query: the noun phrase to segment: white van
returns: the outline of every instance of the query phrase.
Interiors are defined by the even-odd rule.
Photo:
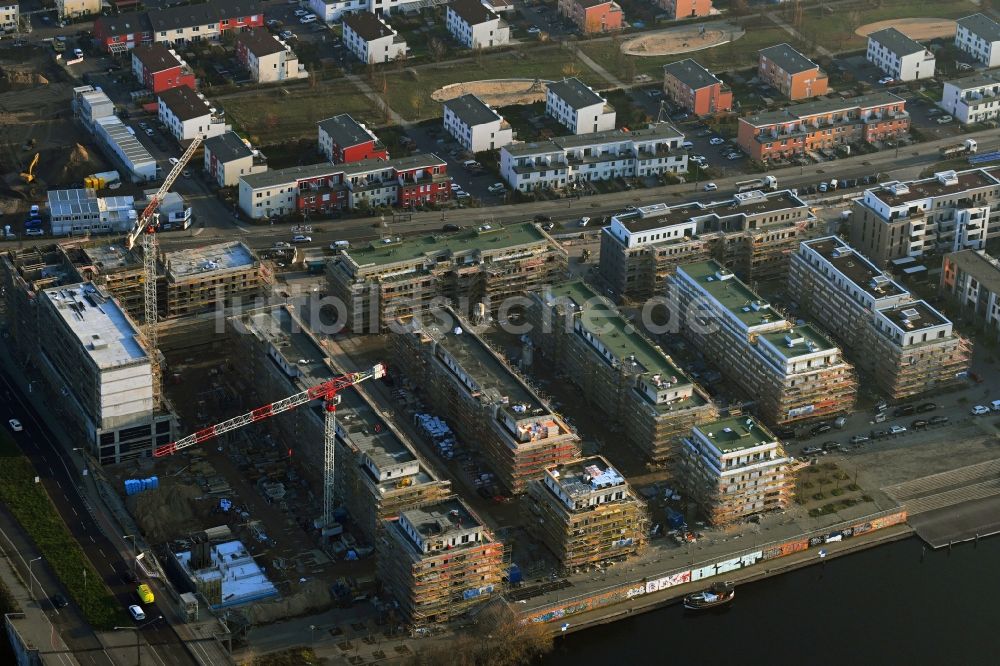
[[[991,402],[991,409],[994,411],[1000,411],[1000,400],[995,400]]]
[[[345,250],[350,248],[350,242],[346,240],[338,240],[331,244],[330,249],[335,250]]]

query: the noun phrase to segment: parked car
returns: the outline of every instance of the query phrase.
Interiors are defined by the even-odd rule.
[[[939,425],[943,424],[948,423],[949,419],[950,418],[946,416],[941,415],[935,416],[930,419],[929,422],[932,425]]]
[[[709,182],[704,185],[703,190],[706,191],[714,191],[718,190],[718,188],[717,184],[713,182]]]
[[[949,115],[945,115],[939,117],[935,119],[935,122],[939,124],[947,124],[953,122],[953,117]]]
[[[880,79],[879,78],[878,83],[881,85],[888,85],[893,83],[894,79],[891,77],[884,77]]]
[[[925,428],[929,425],[929,421],[922,419],[915,419],[911,424],[911,428],[916,429],[921,429]]]
[[[841,446],[839,442],[833,441],[828,441],[823,444],[822,448],[824,452],[828,452],[840,450]]]
[[[919,405],[915,410],[919,413],[925,413],[937,409],[937,405],[932,402],[926,402],[928,403],[923,403]]]
[[[889,436],[889,432],[886,430],[877,430],[872,433],[872,439],[882,439]]]
[[[302,9],[298,9],[294,11],[294,15],[297,17],[302,17],[308,15],[310,12],[306,10]]]
[[[307,243],[312,242],[312,237],[305,235],[294,235],[291,240],[292,243]]]
[[[695,147],[694,146],[693,142],[686,140],[681,143],[683,149],[687,150],[691,150]]]
[[[494,183],[487,188],[487,191],[493,194],[497,194],[505,192],[506,188],[502,183]]]
[[[128,610],[133,619],[138,622],[145,620],[146,616],[141,607],[137,605],[129,605]]]
[[[827,423],[820,423],[813,427],[810,432],[813,436],[828,432],[832,429],[831,425]]]
[[[13,432],[23,432],[23,427],[21,423],[18,419],[13,418],[8,421],[10,427]]]
[[[172,166],[178,164],[180,160],[175,157],[171,157],[167,159]]]
[[[51,599],[52,604],[57,608],[64,608],[70,604],[64,595],[60,593],[56,593]]]
[[[913,405],[903,405],[896,408],[893,412],[893,416],[897,417],[904,416],[908,416],[914,414],[916,411],[916,407]]]
[[[296,36],[294,33],[288,30],[284,30],[286,31],[282,31],[279,35],[281,38],[286,40],[295,38]]]
[[[990,413],[990,408],[980,405],[975,405],[970,411],[971,415],[978,416],[988,414]]]
[[[75,57],[78,58],[83,58],[84,56],[84,52],[79,48],[75,48],[73,51]]]
[[[455,199],[460,199],[469,198],[472,196],[463,190],[458,190],[453,193]]]
[[[734,160],[740,159],[744,156],[740,153],[734,152],[727,154],[726,158],[731,161]]]
[[[459,225],[452,223],[447,223],[442,226],[442,232],[456,232],[461,230],[461,227]]]
[[[350,242],[346,240],[337,240],[330,245],[330,249],[335,251],[342,250],[346,250],[350,248]]]
[[[905,427],[898,425],[892,425],[890,428],[890,434],[896,435],[897,434],[901,434],[907,431]]]
[[[708,141],[712,145],[721,145],[725,143],[725,140],[720,137],[713,137]]]
[[[578,226],[581,227],[586,227],[589,223],[591,219],[592,218],[588,217],[584,216],[579,219]]]
[[[554,223],[550,222],[548,222],[542,225],[542,229],[546,231],[551,231],[554,227]]]
[[[808,456],[819,455],[826,454],[823,448],[816,446],[810,446],[804,448],[801,453],[804,456]]]
[[[853,444],[857,444],[869,441],[869,437],[864,435],[855,435],[850,438],[850,442]]]
[[[531,27],[527,29],[527,33],[530,34],[537,34],[541,33],[541,29],[536,26],[531,26]]]
[[[786,427],[781,428],[777,428],[772,432],[780,439],[796,439],[796,433],[794,428]]]
[[[149,128],[145,129],[145,134],[150,137],[153,137],[155,133],[153,129],[152,128]]]

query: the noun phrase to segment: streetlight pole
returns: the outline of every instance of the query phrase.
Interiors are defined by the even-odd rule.
[[[35,599],[33,588],[34,577],[32,571],[32,564],[44,558],[38,557],[29,561],[28,565],[29,573],[29,587],[30,595],[34,601]]]

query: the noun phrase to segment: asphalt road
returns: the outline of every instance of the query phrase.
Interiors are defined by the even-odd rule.
[[[98,527],[91,508],[83,498],[77,484],[77,472],[65,461],[65,453],[44,426],[45,417],[37,413],[29,403],[21,397],[18,389],[5,372],[0,372],[0,390],[4,391],[6,414],[2,416],[5,428],[7,419],[14,418],[20,420],[24,428],[23,432],[13,433],[18,444],[34,465],[44,487],[73,536],[77,540],[100,575],[124,609],[137,602],[133,587],[122,575],[128,565],[121,558],[118,550]],[[142,638],[148,643],[147,654],[153,658],[149,662],[161,666],[198,664],[193,659],[166,618],[160,621],[149,623],[141,629]],[[66,640],[81,633],[81,619],[77,614],[68,612],[59,616],[60,620],[71,624]],[[164,615],[153,605],[147,605],[143,607],[148,618]],[[83,645],[88,650],[93,646]]]

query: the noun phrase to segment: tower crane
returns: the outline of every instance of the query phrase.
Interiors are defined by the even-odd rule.
[[[226,433],[290,410],[317,399],[324,399],[324,459],[323,528],[331,525],[334,499],[335,445],[336,429],[336,409],[341,391],[369,379],[378,379],[386,376],[386,366],[380,363],[367,370],[343,375],[280,400],[257,408],[249,412],[198,431],[174,442],[154,449],[154,457],[168,456],[188,447],[205,442]]]
[[[156,260],[158,246],[156,234],[158,223],[155,217],[157,208],[202,142],[204,137],[199,133],[176,163],[137,220],[136,225],[126,237],[126,247],[131,250],[140,236],[142,236],[143,254],[143,277],[144,317],[143,333],[148,349],[151,367],[154,411],[160,402],[161,380],[158,346],[157,313]]]

